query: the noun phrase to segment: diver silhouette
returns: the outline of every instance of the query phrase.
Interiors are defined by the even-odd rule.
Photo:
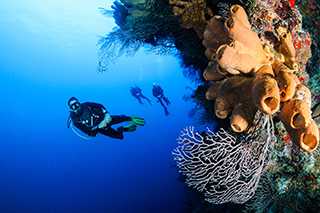
[[[167,105],[171,104],[169,100],[165,97],[163,93],[163,89],[158,85],[155,82],[153,85],[152,93],[153,91],[153,96],[157,98],[158,100],[156,101],[161,103],[160,104],[164,107],[165,113],[166,116],[170,115],[167,108],[164,104],[163,101],[167,104],[165,105]]]
[[[124,139],[123,132],[131,132],[135,131],[137,126],[145,126],[145,119],[134,116],[116,115],[110,116],[108,112],[102,104],[90,102],[80,103],[75,97],[71,97],[68,102],[70,109],[70,114],[68,120],[67,127],[70,127],[71,122],[79,129],[83,132],[91,137],[95,137],[99,133],[111,137],[111,138]],[[110,126],[123,122],[128,122],[132,124],[128,126],[121,126],[117,128],[117,131]],[[81,137],[82,136],[75,132],[77,134]]]
[[[143,104],[141,100],[141,98],[142,98],[146,99],[149,103],[151,105],[153,104],[151,100],[150,100],[141,93],[142,89],[135,85],[131,85],[131,87],[130,91],[132,95],[133,96],[137,99],[138,99],[139,102],[142,106]]]

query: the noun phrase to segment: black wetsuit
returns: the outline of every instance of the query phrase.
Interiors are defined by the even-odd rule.
[[[71,118],[74,125],[75,126],[83,132],[90,136],[95,136],[99,133],[103,134],[110,137],[119,139],[123,139],[123,133],[122,131],[118,131],[110,127],[113,125],[119,123],[129,120],[127,119],[131,119],[124,115],[120,116],[111,116],[112,119],[110,123],[105,128],[92,131],[92,128],[100,123],[104,118],[106,113],[108,113],[108,112],[103,105],[96,103],[90,102],[86,102],[81,104],[81,113],[77,114],[71,111],[70,114],[70,118]]]
[[[161,98],[163,95],[163,90],[160,86],[156,85],[153,87],[152,93],[153,91],[153,96],[159,98]]]
[[[142,98],[146,99],[152,106],[152,103],[148,98],[144,96],[141,92],[142,91],[141,88],[140,88],[136,86],[132,88],[131,89],[130,91],[133,97],[134,96],[137,100],[138,98],[139,103],[142,104],[143,104],[141,100],[141,98]]]
[[[152,91],[153,92],[153,96],[157,98],[160,103],[164,108],[166,116],[167,115],[169,115],[169,113],[167,109],[167,108],[162,101],[162,98],[165,102],[167,106],[168,105],[170,104],[170,101],[165,97],[163,93],[163,89],[159,86],[158,85],[154,85]]]
[[[132,89],[130,90],[133,96],[137,98],[140,94],[142,90],[140,89],[142,88],[136,87],[132,87],[134,88],[130,88]]]

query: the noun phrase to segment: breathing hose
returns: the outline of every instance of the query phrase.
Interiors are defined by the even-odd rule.
[[[73,125],[71,121],[70,124],[70,125],[74,133],[80,137],[84,139],[89,140],[93,137],[91,136],[88,138],[79,134],[80,133],[76,132],[74,128],[73,129]]]

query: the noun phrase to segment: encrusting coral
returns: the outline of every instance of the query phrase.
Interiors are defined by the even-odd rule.
[[[290,32],[283,28],[278,28],[279,39],[272,44],[262,43],[257,33],[251,30],[251,26],[248,20],[245,10],[240,5],[233,5],[230,9],[230,15],[226,20],[220,16],[215,16],[209,20],[204,35],[203,45],[207,48],[205,55],[210,59],[207,69],[203,73],[204,78],[212,83],[211,87],[208,90],[206,96],[208,100],[215,100],[215,110],[217,117],[222,118],[230,117],[230,124],[232,129],[236,132],[242,132],[248,130],[253,121],[255,113],[259,110],[270,115],[278,115],[280,119],[283,123],[293,142],[301,148],[309,152],[313,151],[317,148],[319,141],[319,131],[315,123],[311,117],[311,95],[309,89],[300,83],[299,78],[292,72],[297,71],[298,67],[295,57],[295,51]]]
[[[201,40],[203,37],[203,32],[206,26],[207,22],[206,15],[210,17],[214,16],[210,8],[206,6],[206,2],[203,0],[182,1],[180,0],[169,0],[169,4],[174,5],[172,10],[175,16],[176,15],[181,15],[179,22],[181,23],[181,27],[184,28],[188,29],[193,28]]]
[[[141,16],[148,16],[150,12],[144,11],[140,7],[147,3],[147,0],[121,0],[121,1],[128,9],[128,15],[126,19],[129,22],[133,22]]]

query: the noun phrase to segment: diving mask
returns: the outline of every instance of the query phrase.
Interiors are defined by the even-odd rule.
[[[74,103],[69,107],[73,110],[76,110],[80,108],[80,103],[78,102],[76,102]]]

